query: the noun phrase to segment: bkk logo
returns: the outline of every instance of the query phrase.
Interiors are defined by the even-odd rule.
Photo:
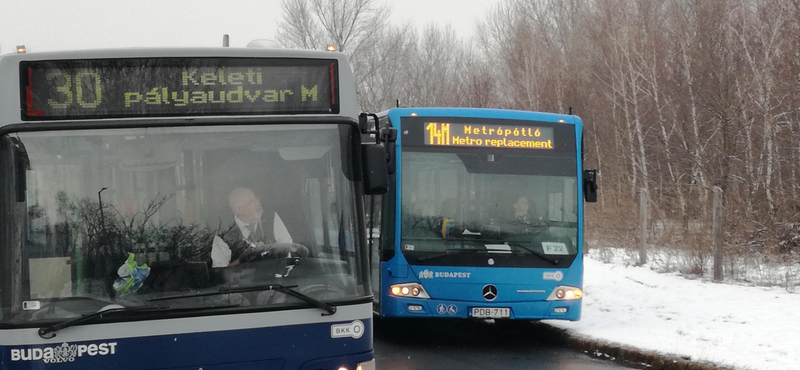
[[[550,280],[559,281],[563,280],[564,276],[563,272],[561,271],[557,271],[553,272],[544,272],[543,275],[543,280]]]
[[[65,342],[59,346],[39,348],[11,349],[11,362],[22,361],[36,361],[41,360],[46,363],[63,363],[74,362],[78,357],[89,356],[98,356],[115,355],[117,342],[85,345],[71,345]]]

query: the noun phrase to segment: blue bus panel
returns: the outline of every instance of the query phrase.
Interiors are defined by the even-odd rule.
[[[448,108],[397,108],[380,114],[380,125],[397,128],[393,189],[380,200],[380,233],[373,233],[372,272],[376,290],[375,310],[383,317],[429,317],[473,319],[556,319],[576,321],[580,319],[583,281],[583,176],[581,150],[582,122],[577,116],[503,110]]]
[[[338,369],[343,366],[355,370],[359,363],[367,363],[373,358],[371,317],[362,320],[231,330],[137,337],[113,337],[87,341],[69,341],[54,339],[49,344],[21,345],[0,345],[0,368],[11,370],[29,370],[55,366],[62,369],[235,369]],[[122,323],[126,327],[153,325],[158,323]],[[116,334],[119,328],[109,329]]]

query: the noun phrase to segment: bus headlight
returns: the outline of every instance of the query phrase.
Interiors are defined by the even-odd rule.
[[[360,363],[357,365],[356,370],[375,370],[376,368],[375,361],[373,358],[371,361],[365,362]]]
[[[393,296],[401,297],[416,298],[428,299],[430,298],[423,286],[417,283],[406,283],[404,284],[398,284],[390,286],[390,291]]]
[[[582,298],[583,293],[581,289],[576,287],[566,286],[557,286],[554,290],[546,300],[548,301],[559,300],[576,300]]]

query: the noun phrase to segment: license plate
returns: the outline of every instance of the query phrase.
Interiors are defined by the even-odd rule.
[[[482,318],[510,318],[510,308],[504,307],[472,307],[471,310],[471,317]]]

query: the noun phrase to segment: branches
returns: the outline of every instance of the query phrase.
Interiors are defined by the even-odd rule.
[[[613,211],[624,214],[629,205],[625,200],[640,187],[648,187],[661,214],[680,219],[683,226],[708,218],[710,207],[709,187],[723,186],[730,211],[746,215],[751,225],[784,223],[800,212],[800,147],[800,94],[800,6],[797,0],[589,0],[505,0],[493,8],[478,25],[476,38],[466,43],[445,25],[428,25],[423,28],[390,25],[387,21],[388,10],[375,0],[283,0],[285,18],[280,33],[288,45],[315,49],[332,42],[351,56],[363,109],[376,110],[390,108],[397,99],[405,106],[455,106],[494,107],[567,113],[570,106],[585,119],[591,116],[591,131],[586,134],[594,147],[585,159],[590,163],[603,163],[603,194],[605,207],[623,207]]]
[[[697,1],[675,0],[617,0],[581,2],[578,7],[572,0],[509,0],[500,4],[483,20],[478,38],[481,51],[495,58],[499,95],[509,107],[559,112],[565,100],[585,117],[592,117],[597,150],[591,154],[604,153],[603,169],[614,176],[604,176],[604,197],[630,197],[619,191],[627,186],[655,186],[660,208],[677,209],[677,217],[705,219],[710,208],[707,188],[718,184],[725,188],[731,212],[747,214],[753,225],[778,223],[792,218],[800,209],[797,183],[800,178],[800,109],[800,52],[800,7],[796,0],[719,0]]]

